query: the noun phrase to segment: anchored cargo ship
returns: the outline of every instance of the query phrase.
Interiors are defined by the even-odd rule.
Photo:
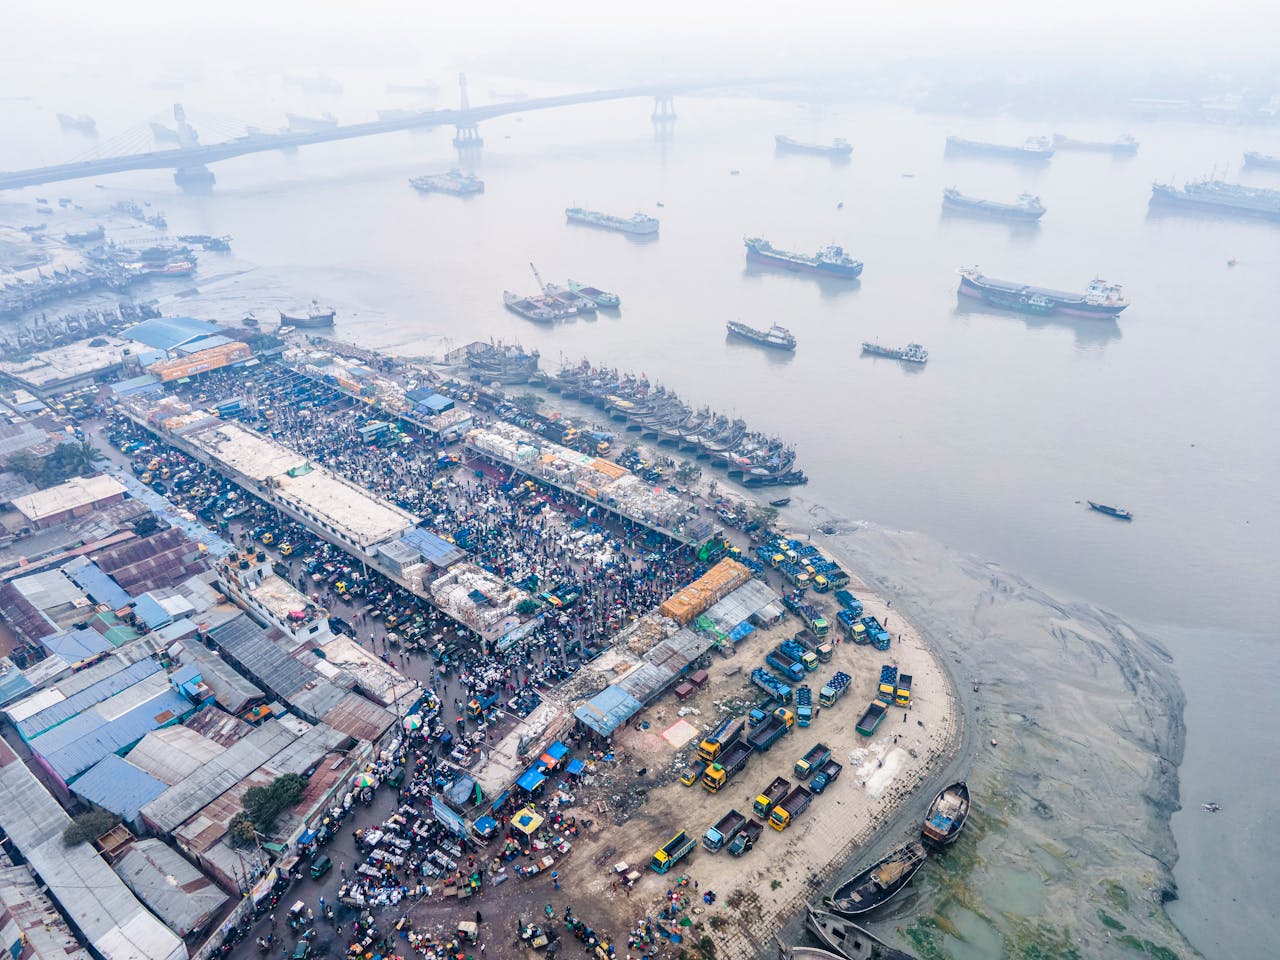
[[[808,153],[842,157],[849,157],[853,151],[852,145],[842,138],[836,138],[829,144],[822,144],[802,142],[785,135],[777,134],[775,140],[778,149],[787,151]]]
[[[927,362],[928,352],[922,345],[914,343],[909,344],[904,348],[896,348],[883,346],[875,342],[864,341],[861,346],[863,353],[884,357],[910,363],[923,364]]]
[[[91,116],[84,114],[74,116],[62,113],[58,113],[56,117],[60,126],[64,130],[69,130],[89,134],[96,133],[96,121]]]
[[[1280,156],[1268,155],[1252,151],[1244,152],[1244,166],[1249,167],[1272,169],[1280,169]]]
[[[1056,149],[1095,152],[1107,152],[1119,155],[1135,155],[1140,147],[1138,141],[1130,135],[1123,135],[1112,141],[1096,141],[1076,139],[1060,134],[1054,134],[1053,145]]]
[[[1110,505],[1098,503],[1090,500],[1086,501],[1091,509],[1115,518],[1128,521],[1134,519],[1131,512],[1122,508]]]
[[[551,323],[559,319],[565,319],[578,315],[579,309],[575,306],[561,302],[549,296],[541,296],[523,297],[509,291],[504,291],[504,305],[510,310],[528,319],[542,323]]]
[[[624,218],[576,207],[570,207],[565,210],[568,221],[611,230],[637,236],[656,236],[659,228],[659,220],[638,212],[629,218]]]
[[[572,292],[588,299],[595,303],[597,307],[608,309],[620,307],[620,296],[592,286],[583,285],[571,279],[568,282],[568,287]]]
[[[484,193],[484,182],[480,178],[465,174],[456,168],[446,173],[416,177],[409,180],[410,185],[420,192],[428,193],[435,192],[459,196]]]
[[[1206,210],[1276,220],[1280,220],[1280,190],[1251,187],[1214,180],[1202,180],[1186,184],[1182,189],[1159,183],[1153,184],[1151,204],[1189,207]]]
[[[1045,208],[1038,197],[1025,193],[1020,195],[1016,203],[1006,203],[970,197],[964,195],[954,188],[946,188],[944,192],[943,205],[947,210],[992,218],[1026,222],[1036,222],[1045,214]]]
[[[780,250],[764,239],[748,237],[743,239],[749,257],[796,271],[806,271],[855,280],[863,271],[863,263],[850,257],[842,248],[834,244],[823,247],[814,256]]]
[[[313,300],[309,306],[288,311],[278,310],[281,324],[296,327],[322,327],[332,325],[336,315],[335,309],[331,307],[321,307],[317,300]]]
[[[1021,145],[998,144],[972,140],[948,135],[946,142],[947,152],[955,154],[977,154],[995,156],[1026,162],[1046,162],[1054,155],[1054,148],[1047,137],[1030,137]]]
[[[726,324],[729,333],[763,346],[790,351],[794,351],[796,346],[796,339],[787,329],[775,323],[767,332],[736,321],[731,321]]]
[[[987,277],[977,267],[958,270],[961,277],[959,294],[979,298],[994,306],[1029,313],[1045,315],[1058,312],[1094,317],[1114,318],[1128,306],[1128,301],[1123,297],[1121,286],[1098,279],[1093,280],[1084,293],[1065,292]]]

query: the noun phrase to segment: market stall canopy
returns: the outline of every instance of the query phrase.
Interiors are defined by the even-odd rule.
[[[532,809],[527,808],[522,810],[513,817],[512,822],[515,827],[526,835],[532,835],[543,822],[544,818]]]

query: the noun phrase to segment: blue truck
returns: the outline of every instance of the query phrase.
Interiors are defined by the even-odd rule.
[[[842,764],[833,759],[828,759],[821,766],[814,776],[810,786],[811,791],[816,795],[820,794],[837,779],[842,771]]]
[[[883,651],[889,649],[891,639],[890,635],[874,616],[861,617],[861,622],[868,634],[871,642],[877,650]]]
[[[750,674],[750,679],[753,685],[764,691],[768,696],[782,705],[790,704],[792,697],[792,691],[790,687],[762,668],[757,668]]]
[[[793,638],[780,644],[780,649],[794,660],[799,660],[806,672],[816,670],[820,662],[816,653],[807,649],[797,639]]]
[[[819,690],[819,703],[823,706],[831,706],[835,704],[851,684],[851,677],[847,672],[839,671]]]
[[[849,611],[855,618],[860,617],[863,613],[863,603],[846,590],[837,590],[834,595],[835,599],[842,609]]]
[[[804,684],[796,690],[796,722],[799,727],[809,727],[814,717],[811,688]]]
[[[755,752],[765,752],[785,734],[791,727],[794,721],[793,715],[788,711],[779,708],[769,718],[766,722],[757,727],[749,733],[745,741]]]
[[[801,681],[805,675],[805,668],[799,658],[789,653],[780,645],[767,655],[766,662],[785,676],[795,681]]]

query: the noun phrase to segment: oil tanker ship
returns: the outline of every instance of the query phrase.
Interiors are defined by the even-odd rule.
[[[638,212],[629,218],[624,218],[576,207],[570,207],[565,210],[568,221],[638,236],[656,236],[659,228],[659,220]]]
[[[922,365],[926,363],[928,358],[928,352],[922,345],[915,343],[908,344],[905,348],[897,348],[880,345],[877,341],[863,341],[861,347],[864,354],[892,359]]]
[[[946,153],[962,155],[969,154],[994,156],[1018,161],[1035,163],[1046,162],[1053,157],[1054,149],[1047,137],[1030,137],[1021,145],[1000,144],[970,140],[954,136],[948,136],[946,142]]]
[[[785,327],[775,324],[767,331],[757,329],[736,321],[728,321],[726,326],[729,333],[763,346],[788,351],[794,351],[796,347],[796,339]]]
[[[1112,141],[1096,141],[1076,139],[1060,134],[1054,134],[1053,145],[1056,149],[1093,152],[1104,152],[1119,155],[1135,155],[1140,147],[1138,141],[1130,135],[1123,135]]]
[[[987,277],[976,267],[959,270],[960,280],[959,294],[977,298],[994,306],[1026,313],[1045,315],[1063,313],[1100,318],[1114,318],[1129,305],[1119,285],[1095,278],[1083,293],[1065,292]]]
[[[749,237],[744,239],[748,258],[779,266],[789,270],[811,272],[848,279],[858,279],[863,269],[863,263],[849,256],[840,246],[833,244],[822,247],[814,256],[780,250],[764,239]]]
[[[1280,169],[1280,156],[1268,155],[1253,151],[1248,151],[1244,153],[1244,166],[1252,168],[1275,169]]]
[[[786,135],[778,134],[774,138],[778,149],[784,151],[826,155],[846,158],[851,156],[853,149],[850,143],[842,138],[836,138],[829,144],[821,144],[798,141]]]
[[[1045,214],[1045,208],[1038,197],[1023,193],[1014,204],[969,197],[964,195],[954,188],[946,188],[943,197],[943,208],[949,211],[991,218],[1023,222],[1036,222]]]
[[[1259,217],[1271,220],[1280,220],[1280,190],[1258,188],[1208,179],[1189,183],[1180,189],[1170,185],[1157,183],[1153,184],[1150,204],[1154,206],[1177,206],[1245,216]]]

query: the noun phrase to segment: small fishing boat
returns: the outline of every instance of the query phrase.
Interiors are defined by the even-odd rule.
[[[858,916],[882,905],[903,889],[928,857],[921,841],[913,840],[901,846],[867,869],[840,886],[825,902],[830,910],[844,917]]]
[[[791,497],[787,496],[769,501],[769,505],[773,507],[779,508],[787,506],[791,501]]]
[[[1133,519],[1132,513],[1122,508],[1114,506],[1103,504],[1088,500],[1088,506],[1093,510],[1115,518],[1128,521]]]
[[[807,925],[810,931],[827,947],[849,960],[914,960],[910,955],[885,944],[869,932],[852,921],[830,912],[816,909],[807,904]]]
[[[1219,804],[1215,802],[1209,802],[1201,804],[1205,812],[1214,813],[1218,812],[1222,809]]]
[[[925,841],[939,847],[948,845],[956,839],[966,823],[970,808],[970,794],[965,781],[959,781],[944,788],[936,797],[926,814],[922,827],[922,835]]]
[[[805,946],[788,946],[777,940],[779,951],[779,960],[846,960],[839,955],[819,948]]]

